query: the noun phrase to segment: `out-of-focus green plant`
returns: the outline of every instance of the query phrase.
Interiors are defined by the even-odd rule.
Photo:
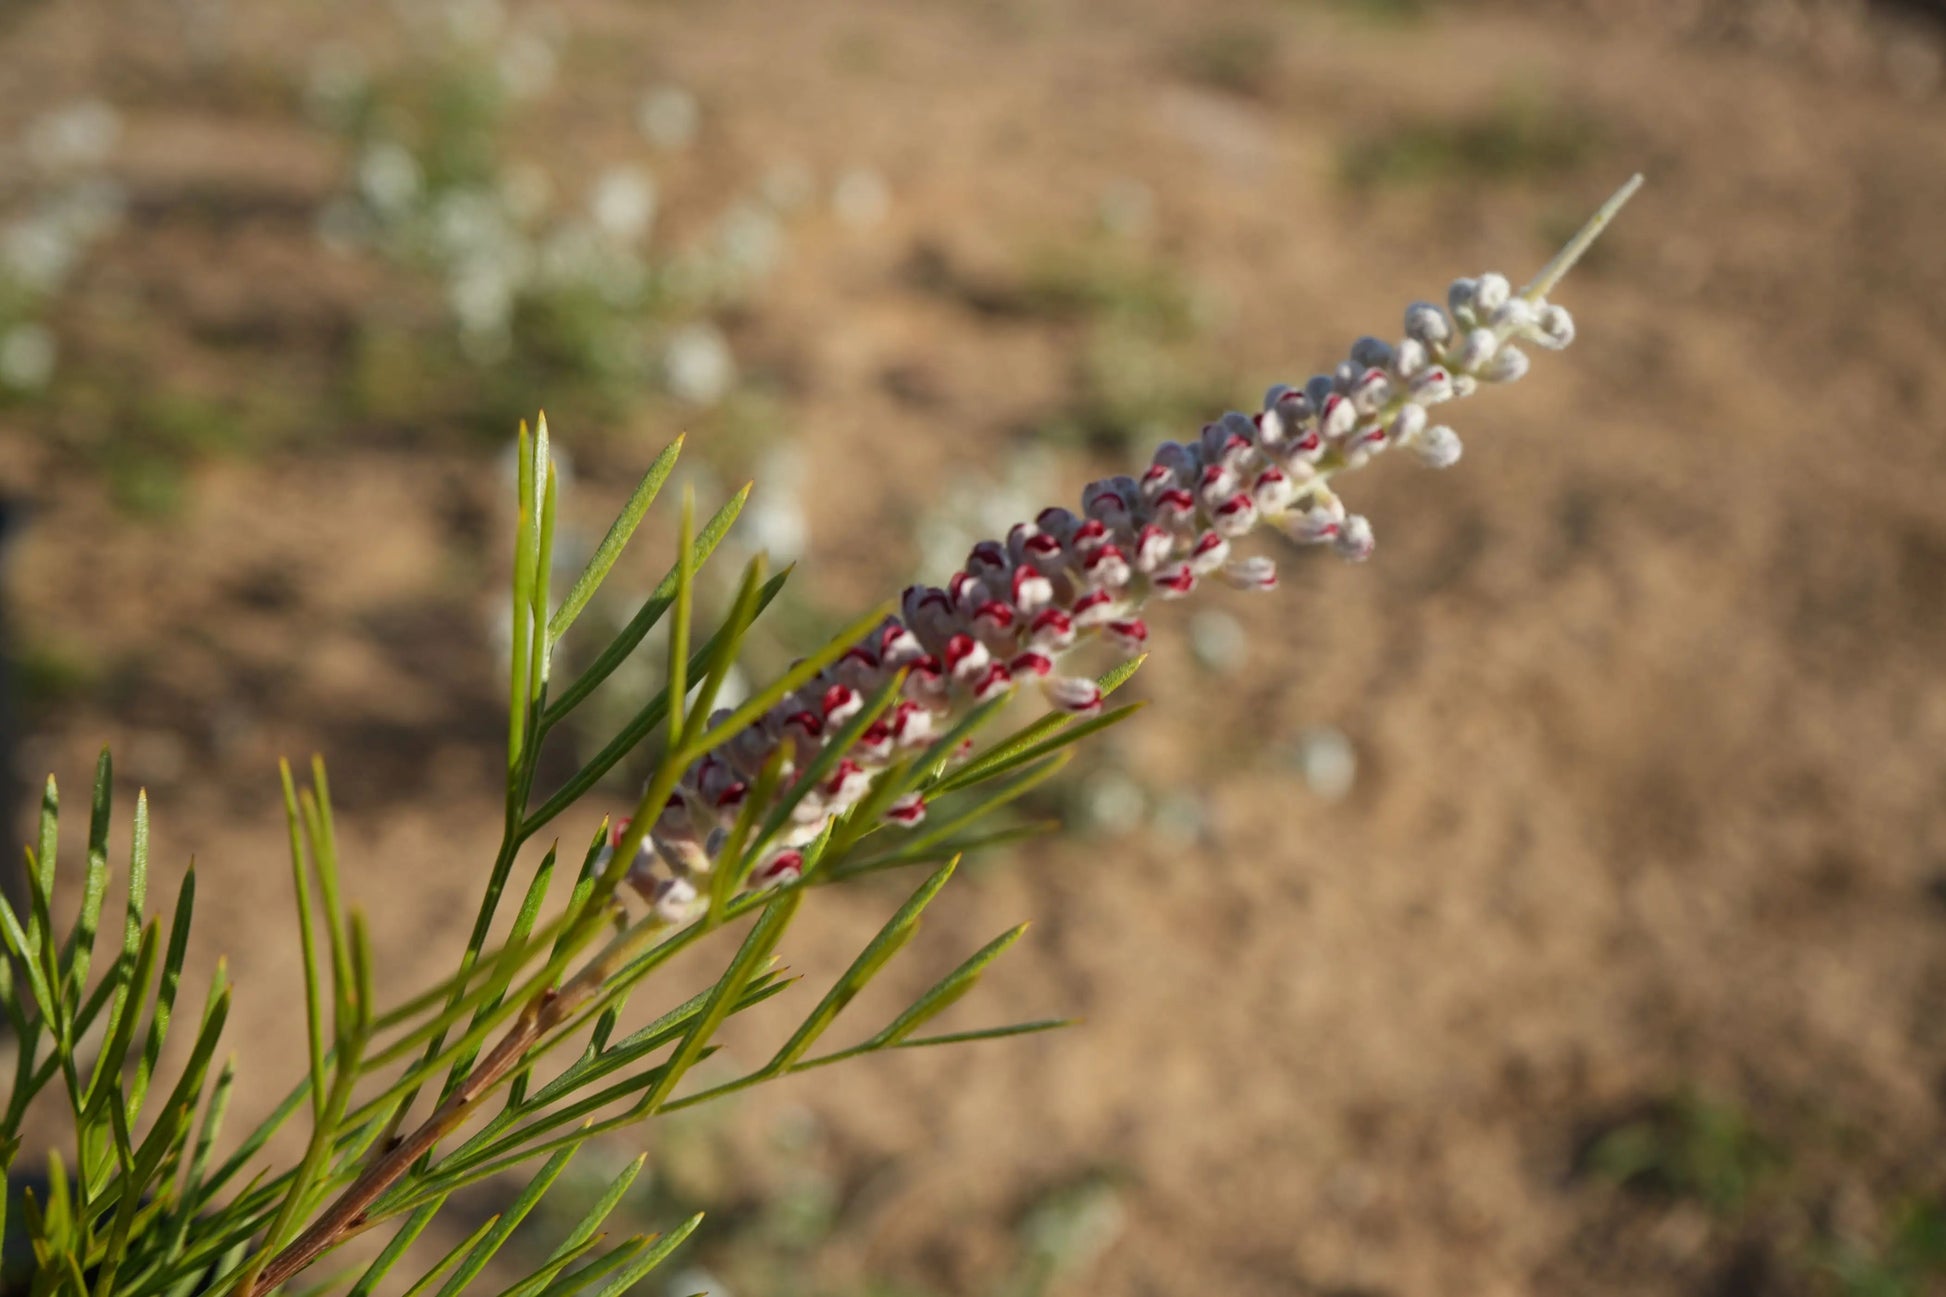
[[[1458,438],[1425,408],[1523,375],[1527,346],[1566,347],[1575,326],[1546,295],[1639,182],[1630,182],[1523,291],[1496,274],[1454,282],[1447,309],[1414,304],[1399,346],[1364,337],[1335,372],[1271,392],[1260,416],[1224,415],[1193,446],[1165,441],[1142,478],[1105,478],[1085,491],[1081,515],[1054,508],[975,549],[945,588],[911,587],[896,614],[875,608],[733,707],[716,704],[753,624],[785,585],[760,553],[746,564],[723,618],[705,635],[697,624],[697,578],[743,509],[748,486],[698,525],[692,491],[683,492],[674,564],[628,623],[565,684],[554,677],[560,649],[676,467],[680,441],[658,457],[565,593],[552,588],[560,478],[544,420],[518,440],[505,795],[501,837],[467,941],[449,977],[400,1001],[379,995],[366,922],[343,893],[331,795],[321,759],[305,785],[283,768],[309,1066],[267,1118],[219,1157],[235,1071],[217,1058],[232,995],[220,965],[198,1014],[177,1013],[197,883],[188,872],[166,922],[149,911],[147,796],[138,794],[120,931],[107,913],[113,770],[104,752],[96,771],[78,899],[58,897],[59,793],[47,782],[23,914],[0,903],[0,1005],[15,1038],[15,1072],[0,1109],[0,1171],[30,1143],[47,1158],[43,1188],[21,1193],[32,1297],[251,1297],[279,1290],[354,1239],[376,1230],[390,1236],[374,1260],[318,1287],[364,1297],[402,1266],[414,1243],[461,1189],[504,1173],[527,1173],[525,1187],[407,1288],[452,1297],[479,1277],[591,1139],[786,1076],[877,1053],[1019,1035],[1062,1025],[1052,1019],[946,1033],[929,1029],[1021,935],[1025,924],[998,935],[862,1041],[820,1048],[851,1002],[908,944],[964,852],[1046,827],[1002,823],[1001,811],[1060,770],[1078,741],[1126,720],[1137,708],[1103,703],[1139,666],[1145,602],[1188,595],[1208,575],[1252,591],[1275,587],[1275,562],[1229,550],[1261,524],[1356,560],[1372,553],[1371,526],[1346,510],[1329,483],[1395,444],[1437,468],[1458,459]],[[729,1020],[789,988],[772,959],[808,894],[824,886],[919,864],[936,866],[760,1067],[683,1090]],[[697,1225],[610,1242],[603,1226],[644,1163],[635,1159],[508,1297],[617,1296],[667,1258]],[[539,786],[550,737],[660,627],[666,632],[664,681],[585,763],[552,788]],[[551,906],[558,839],[516,880],[524,853],[628,756],[659,748],[631,818],[599,829],[580,856],[566,902]],[[711,986],[618,1038],[623,1009],[673,957],[728,927],[741,933]],[[1110,1221],[1084,1196],[1035,1224],[1026,1292],[1096,1245]],[[1053,711],[982,747],[1020,683],[1038,680]],[[1088,644],[1114,648],[1126,659],[1096,679],[1056,672],[1057,660]],[[293,1124],[309,1128],[296,1166],[257,1165],[271,1137]],[[162,1070],[172,1033],[192,1042],[180,1068]],[[64,1124],[73,1141],[64,1155],[46,1133]],[[496,918],[519,895],[497,944]]]

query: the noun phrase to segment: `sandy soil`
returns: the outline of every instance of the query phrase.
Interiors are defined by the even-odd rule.
[[[1302,5],[616,4],[565,6],[582,87],[531,124],[589,156],[623,132],[634,68],[682,79],[708,107],[707,135],[686,166],[695,192],[787,157],[823,176],[873,166],[893,196],[886,220],[863,233],[817,210],[794,227],[784,268],[732,332],[746,364],[783,382],[811,531],[802,577],[842,609],[903,581],[915,562],[909,523],[952,477],[996,476],[1069,396],[1083,329],[1071,319],[984,309],[967,284],[1009,284],[1030,253],[1084,239],[1104,194],[1134,182],[1154,196],[1143,247],[1220,301],[1207,346],[1241,405],[1269,379],[1305,375],[1457,274],[1537,267],[1554,235],[1634,169],[1652,180],[1598,258],[1563,291],[1583,336],[1516,388],[1455,410],[1468,457],[1444,476],[1384,461],[1345,488],[1380,535],[1371,565],[1299,562],[1274,597],[1213,596],[1248,629],[1247,652],[1227,673],[1194,664],[1183,617],[1164,611],[1137,691],[1154,704],[1103,762],[1187,795],[1207,816],[1199,834],[1099,833],[1007,853],[960,882],[879,1008],[1019,918],[1037,924],[956,1022],[1072,1013],[1086,1024],[1048,1038],[872,1062],[784,1085],[736,1110],[739,1131],[808,1110],[845,1207],[819,1273],[887,1276],[955,1294],[993,1291],[1021,1211],[1055,1187],[1103,1173],[1117,1186],[1126,1228],[1064,1291],[1116,1294],[1708,1294],[1843,1291],[1815,1262],[1838,1242],[1883,1243],[1903,1203],[1941,1191],[1946,1111],[1946,372],[1946,98],[1922,84],[1933,28],[1763,7],[1458,8],[1400,25]],[[169,520],[119,516],[27,405],[0,410],[0,479],[36,510],[10,568],[12,634],[85,659],[89,684],[36,706],[22,763],[79,795],[99,742],[154,799],[161,874],[198,860],[203,968],[222,950],[242,990],[233,1038],[245,1075],[289,1075],[301,1050],[274,758],[318,749],[332,762],[349,862],[395,986],[432,978],[457,947],[497,831],[497,670],[487,633],[502,562],[499,467],[448,439],[367,434],[205,463]],[[104,84],[132,86],[121,158],[136,191],[313,196],[330,186],[337,159],[242,71],[203,84],[173,18],[41,4],[0,28],[1,111]],[[104,254],[162,365],[185,316],[271,329],[300,358],[360,306],[361,281],[271,210],[226,232],[168,205]],[[1339,177],[1345,149],[1401,122],[1466,119],[1515,85],[1592,124],[1585,157],[1565,168],[1350,190]],[[1583,1153],[1615,1123],[1690,1091],[1735,1108],[1789,1163],[1731,1210],[1585,1175]],[[677,424],[663,407],[591,441],[573,508],[591,527]],[[838,969],[896,898],[822,894],[788,960],[815,975]],[[294,67],[326,17],[230,13],[230,68]],[[1307,793],[1287,757],[1299,733],[1338,727],[1359,754],[1355,789],[1335,803]],[[1183,61],[1213,31],[1261,48],[1246,85],[1214,86]],[[1064,495],[1115,460],[1065,449],[1055,471]]]

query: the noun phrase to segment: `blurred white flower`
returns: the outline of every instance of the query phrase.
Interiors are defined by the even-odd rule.
[[[592,190],[589,205],[591,215],[602,232],[619,242],[635,242],[646,235],[656,214],[658,198],[653,178],[645,171],[637,167],[623,165],[609,168],[599,176]]]
[[[118,182],[106,177],[91,177],[65,186],[48,198],[44,210],[48,218],[60,226],[78,243],[91,243],[111,233],[123,220],[127,205],[126,189]]]
[[[112,106],[98,99],[87,99],[68,104],[43,114],[28,127],[25,140],[28,153],[37,165],[52,170],[98,167],[107,160],[121,133],[121,118]]]
[[[1241,623],[1227,612],[1206,608],[1191,618],[1188,626],[1192,653],[1197,662],[1206,669],[1217,674],[1228,674],[1239,668],[1247,655],[1248,637]]]
[[[11,224],[0,236],[0,265],[4,266],[6,277],[33,291],[47,293],[57,288],[74,267],[79,252],[74,240],[61,225],[43,213]]]
[[[496,190],[462,189],[442,194],[433,213],[432,235],[435,252],[445,261],[488,260],[499,262],[503,272],[515,280],[524,279],[532,256],[521,233],[513,226]]]
[[[669,391],[679,399],[697,405],[711,405],[727,394],[735,380],[735,365],[727,342],[715,325],[702,322],[683,326],[674,333],[667,344],[663,358],[664,379]]]
[[[732,1297],[732,1292],[717,1276],[699,1267],[692,1267],[675,1274],[665,1289],[672,1297]]]
[[[410,151],[395,142],[381,141],[369,145],[358,159],[357,174],[359,191],[371,208],[383,218],[395,218],[404,214],[418,198],[422,184],[421,168]]]
[[[498,262],[482,259],[463,262],[455,267],[448,281],[448,300],[450,308],[464,333],[490,339],[505,333],[510,325],[518,287],[512,276]]]
[[[668,149],[683,149],[693,143],[700,126],[700,107],[694,95],[684,88],[672,85],[658,87],[645,94],[637,109],[636,122],[641,133],[657,146]]]
[[[16,325],[0,336],[0,384],[18,391],[35,391],[45,386],[52,376],[57,358],[56,343],[50,331],[38,323],[29,322]]]
[[[1127,775],[1114,771],[1103,771],[1088,780],[1083,789],[1083,812],[1090,828],[1097,832],[1123,833],[1132,831],[1139,827],[1149,814],[1149,799],[1142,787]]]
[[[1292,760],[1305,784],[1316,795],[1330,801],[1340,800],[1350,792],[1355,782],[1357,766],[1356,753],[1349,739],[1334,727],[1322,726],[1308,729],[1299,736],[1292,753]]]
[[[778,563],[787,562],[800,557],[806,548],[809,527],[802,505],[801,489],[803,462],[794,450],[784,448],[772,453],[766,461],[763,485],[752,494],[742,519],[756,547],[765,551]]]
[[[889,188],[880,173],[867,168],[854,168],[844,173],[837,181],[832,194],[832,210],[841,222],[855,229],[866,229],[881,223],[889,213],[891,198]]]

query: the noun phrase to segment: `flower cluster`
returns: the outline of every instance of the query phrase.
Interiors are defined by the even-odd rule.
[[[1530,360],[1520,344],[1559,350],[1574,337],[1571,316],[1534,293],[1517,294],[1502,275],[1455,281],[1445,308],[1421,302],[1407,310],[1400,342],[1361,338],[1344,363],[1299,387],[1274,386],[1258,414],[1227,413],[1192,442],[1164,442],[1142,475],[1099,479],[1083,491],[1078,514],[1057,506],[1013,527],[1004,540],[983,540],[944,586],[906,589],[899,614],[737,736],[687,769],[632,864],[629,880],[668,922],[686,921],[702,904],[698,886],[767,764],[779,759],[782,791],[896,673],[905,672],[900,696],[796,802],[786,828],[762,848],[748,885],[762,888],[798,877],[804,866],[803,848],[870,791],[874,778],[900,757],[925,748],[954,715],[1034,681],[1054,708],[1081,717],[1100,710],[1101,690],[1091,679],[1059,673],[1060,658],[1092,636],[1131,656],[1143,648],[1149,631],[1139,614],[1149,598],[1182,599],[1212,576],[1244,590],[1270,590],[1278,578],[1272,558],[1234,553],[1236,543],[1266,524],[1299,544],[1327,544],[1346,559],[1363,560],[1374,550],[1373,529],[1331,490],[1328,479],[1398,445],[1434,468],[1456,463],[1462,447],[1453,429],[1432,421],[1431,408],[1525,374]],[[890,805],[888,819],[910,826],[926,814],[916,792]]]

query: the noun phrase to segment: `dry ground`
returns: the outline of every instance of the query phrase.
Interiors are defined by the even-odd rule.
[[[1905,75],[1931,30],[1815,15],[1760,41],[1742,9],[1463,7],[1402,23],[1296,4],[626,4],[569,4],[571,94],[529,128],[571,154],[599,151],[637,65],[692,86],[710,111],[693,184],[788,156],[824,175],[869,164],[890,186],[888,219],[864,234],[816,212],[797,226],[779,278],[732,329],[741,356],[785,385],[786,436],[804,451],[811,547],[800,573],[832,607],[858,606],[912,569],[911,521],[951,478],[994,475],[1070,397],[1081,325],[980,303],[1035,251],[1084,239],[1103,194],[1136,182],[1155,200],[1142,248],[1221,301],[1207,346],[1242,404],[1269,378],[1306,374],[1458,273],[1536,267],[1553,235],[1633,169],[1652,181],[1596,260],[1563,291],[1583,338],[1520,385],[1455,411],[1469,454],[1444,476],[1385,461],[1346,486],[1381,540],[1371,565],[1297,562],[1274,597],[1225,603],[1250,631],[1246,657],[1227,675],[1196,668],[1172,611],[1136,688],[1154,703],[1113,760],[1207,807],[1205,833],[1080,837],[998,858],[956,887],[898,985],[910,990],[994,930],[1037,920],[963,1020],[1074,1013],[1086,1024],[1044,1039],[868,1063],[783,1086],[738,1111],[748,1130],[807,1108],[846,1208],[819,1268],[981,1294],[1004,1273],[1017,1214],[1052,1188],[1100,1172],[1117,1184],[1127,1228],[1065,1291],[1111,1294],[1681,1294],[1840,1291],[1816,1264],[1839,1239],[1882,1244],[1904,1202],[1946,1192],[1946,504],[1946,99]],[[448,439],[370,435],[205,463],[172,518],[129,520],[20,405],[0,412],[0,479],[36,507],[10,573],[13,635],[86,656],[92,684],[36,707],[25,762],[78,792],[100,741],[153,796],[160,860],[199,862],[205,956],[226,950],[242,990],[235,1042],[245,1076],[289,1075],[300,1051],[273,760],[317,748],[333,763],[354,890],[371,908],[394,986],[431,978],[457,947],[497,830],[495,662],[484,631],[500,569],[497,465]],[[120,155],[138,187],[316,194],[337,164],[289,114],[199,84],[172,18],[115,6],[37,5],[0,30],[0,112],[122,81],[139,88]],[[296,227],[268,217],[216,234],[179,217],[129,228],[107,254],[154,314],[158,356],[182,311],[279,322],[300,350],[357,307],[359,287]],[[1728,1207],[1625,1189],[1580,1169],[1600,1131],[1683,1093],[1706,1094],[1778,1149],[1780,1166]],[[1349,142],[1486,113],[1515,85],[1589,132],[1563,164],[1347,186]],[[676,424],[660,410],[602,435],[573,506],[592,525]],[[838,967],[892,900],[824,894],[789,960],[817,974]],[[290,68],[331,16],[231,11],[233,67]],[[1361,758],[1355,791],[1335,804],[1306,794],[1283,754],[1312,725],[1341,728]],[[1059,459],[1064,493],[1113,462],[1084,448]],[[759,1173],[736,1171],[725,1194],[758,1194]]]

